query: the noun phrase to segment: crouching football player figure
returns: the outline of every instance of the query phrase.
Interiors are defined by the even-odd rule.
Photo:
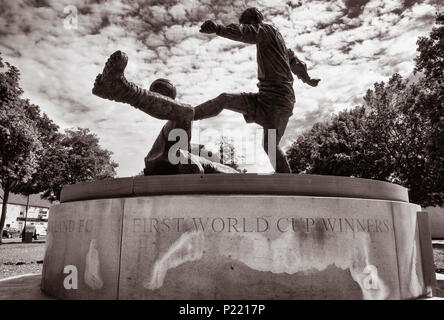
[[[172,145],[176,143],[175,141],[169,141],[168,138],[170,131],[178,128],[186,130],[191,127],[189,122],[189,118],[169,120],[162,128],[152,147],[144,160],[145,164],[144,175],[149,175],[158,174],[162,175],[171,174],[180,174],[179,166],[171,164],[168,160],[168,152]],[[169,80],[160,78],[154,81],[150,86],[149,91],[158,93],[163,96],[168,97],[174,100],[176,97],[176,88]]]
[[[183,119],[169,120],[163,127],[148,154],[144,159],[145,163],[144,175],[166,175],[173,174],[196,173],[238,173],[238,171],[228,166],[211,161],[198,155],[191,154],[181,151],[184,156],[188,159],[187,164],[172,164],[168,157],[170,150],[176,142],[168,139],[171,131],[175,129],[181,129],[187,131],[191,126],[189,122],[189,118]],[[176,88],[169,80],[160,78],[156,80],[150,85],[149,92],[154,92],[170,98],[174,100],[176,97]]]
[[[305,83],[314,87],[318,85],[319,79],[311,79],[307,72],[306,65],[297,58],[292,50],[287,49],[283,37],[273,26],[263,23],[263,15],[255,8],[247,8],[239,18],[239,24],[231,24],[227,26],[219,25],[209,20],[202,24],[200,32],[209,34],[214,33],[219,36],[233,40],[256,45],[257,49],[258,77],[259,81],[258,85],[259,93],[249,93],[233,94],[223,93],[216,98],[200,105],[195,108],[194,121],[215,116],[225,109],[242,113],[247,123],[254,122],[262,126],[264,130],[263,147],[270,158],[268,129],[276,129],[276,164],[272,163],[277,173],[290,173],[291,169],[284,154],[278,145],[283,135],[294,106],[295,100],[292,72]]]
[[[141,88],[126,79],[124,73],[128,60],[127,54],[117,50],[107,61],[102,73],[97,76],[92,90],[93,94],[105,99],[126,103],[158,119],[169,120],[164,126],[154,143],[152,148],[145,158],[144,175],[166,174],[203,173],[207,172],[216,173],[238,173],[238,171],[228,166],[213,162],[200,156],[191,154],[190,149],[191,132],[194,115],[194,110],[192,106],[175,101],[176,93],[175,87],[167,79],[158,79],[152,83],[149,91]],[[176,157],[180,159],[180,164],[171,163],[168,157],[170,149],[177,141],[168,141],[168,136],[173,129],[180,129],[186,131],[186,149],[176,149]]]

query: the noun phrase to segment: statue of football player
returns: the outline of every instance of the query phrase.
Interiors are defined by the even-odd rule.
[[[124,73],[128,60],[127,55],[120,51],[113,53],[107,61],[103,71],[96,78],[92,92],[99,97],[129,104],[158,119],[178,121],[182,129],[186,131],[190,142],[192,121],[204,119],[216,116],[224,109],[235,111],[243,114],[247,122],[256,122],[264,128],[264,137],[263,146],[268,155],[268,129],[276,129],[276,158],[275,171],[279,173],[291,173],[287,159],[278,145],[283,135],[295,101],[294,92],[292,87],[293,79],[291,72],[295,74],[304,82],[312,86],[317,86],[319,80],[310,78],[305,64],[294,55],[293,51],[286,48],[284,40],[278,31],[270,25],[263,23],[263,15],[255,8],[249,8],[243,12],[239,20],[240,24],[232,24],[226,27],[218,25],[211,21],[204,22],[200,31],[204,33],[215,33],[220,36],[247,43],[256,44],[257,50],[259,89],[258,93],[229,94],[223,93],[216,98],[194,107],[178,102],[171,98],[155,92],[143,89],[125,79]]]
[[[169,161],[168,156],[170,149],[177,141],[170,141],[168,137],[171,131],[175,129],[180,129],[187,130],[190,126],[187,119],[177,119],[175,120],[169,120],[162,128],[158,136],[148,154],[144,160],[145,164],[144,175],[159,175],[197,173],[238,173],[238,171],[230,167],[223,164],[211,161],[198,155],[189,154],[189,150],[180,150],[182,156],[187,160],[187,164],[173,164]],[[150,86],[149,91],[158,93],[172,99],[176,99],[176,88],[169,80],[161,78],[154,81]]]
[[[195,108],[194,121],[214,116],[220,113],[224,108],[239,112],[243,115],[247,123],[254,122],[262,126],[264,130],[263,146],[267,155],[269,151],[268,145],[269,141],[269,129],[275,129],[276,143],[276,162],[275,171],[279,173],[292,173],[285,155],[279,147],[279,143],[283,135],[292,112],[295,101],[295,95],[293,89],[293,79],[292,72],[305,83],[314,87],[318,85],[319,79],[311,79],[307,72],[306,65],[297,58],[291,49],[287,49],[283,37],[276,28],[263,22],[263,16],[260,11],[255,8],[248,8],[240,15],[239,24],[231,24],[227,26],[218,25],[209,19],[202,24],[200,32],[216,35],[233,40],[256,45],[257,51],[258,75],[258,93],[249,93],[233,94],[223,93],[216,98],[200,105]]]

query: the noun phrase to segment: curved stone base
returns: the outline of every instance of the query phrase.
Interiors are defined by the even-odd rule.
[[[420,206],[401,201],[324,196],[289,195],[185,194],[181,195],[158,195],[66,202],[51,208],[43,273],[42,288],[47,294],[64,299],[408,299],[426,295],[430,289],[424,280],[417,217]],[[352,184],[361,179],[349,179]]]

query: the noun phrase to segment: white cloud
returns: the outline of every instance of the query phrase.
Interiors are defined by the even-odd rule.
[[[28,0],[7,1],[0,4],[0,51],[5,59],[18,67],[21,72],[21,83],[27,97],[64,128],[73,127],[88,127],[99,136],[102,146],[114,152],[113,159],[120,164],[118,171],[120,176],[134,175],[142,170],[144,157],[165,122],[153,118],[129,106],[104,100],[92,95],[91,90],[96,75],[101,71],[108,56],[118,48],[129,55],[129,62],[126,72],[128,79],[146,88],[155,78],[168,77],[177,87],[179,101],[195,105],[215,97],[222,92],[255,92],[257,79],[256,55],[254,46],[199,33],[199,26],[205,19],[214,19],[219,23],[237,22],[238,16],[243,9],[256,3],[264,12],[267,21],[271,21],[282,33],[289,47],[295,50],[296,54],[306,61],[312,75],[322,79],[318,88],[310,88],[295,78],[296,106],[282,145],[286,145],[299,131],[324,118],[334,111],[352,107],[374,82],[388,79],[396,71],[407,77],[413,66],[417,38],[430,32],[436,7],[431,0],[423,1],[407,8],[402,0],[370,0],[354,18],[347,17],[347,7],[343,1],[301,1],[301,6],[290,7],[285,0],[261,1],[227,0],[215,2],[208,0],[195,1],[175,0],[164,6],[147,5],[145,1],[74,1],[79,13],[77,30],[63,29],[64,7],[74,2],[51,0],[48,7],[30,7]],[[226,128],[240,141],[243,134],[241,127],[251,133],[259,126],[245,123],[242,116],[225,110],[216,118],[199,121],[202,129],[212,128],[219,132]],[[257,164],[249,166],[250,170],[266,171],[271,169],[262,150]]]

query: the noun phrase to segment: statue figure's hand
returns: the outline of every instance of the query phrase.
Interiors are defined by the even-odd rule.
[[[212,33],[216,33],[217,29],[217,25],[212,21],[210,20],[206,20],[201,26],[200,32],[202,33],[206,33],[210,34]]]
[[[307,81],[307,85],[308,84],[313,87],[316,87],[318,84],[320,80],[321,79],[311,79]]]

